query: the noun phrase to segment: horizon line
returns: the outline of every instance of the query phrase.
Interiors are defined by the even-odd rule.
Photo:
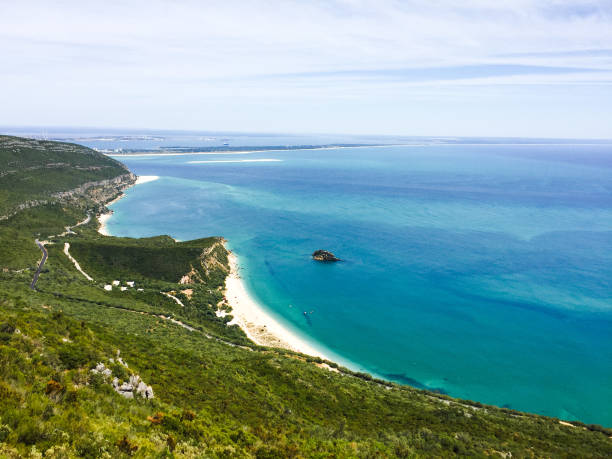
[[[386,134],[376,134],[372,133],[362,134],[331,132],[290,132],[256,131],[211,130],[156,128],[101,126],[57,125],[0,125],[0,135],[12,135],[3,131],[7,129],[26,129],[37,130],[52,129],[57,130],[62,129],[97,130],[120,131],[129,132],[166,133],[216,134],[266,136],[287,136],[291,137],[306,136],[341,136],[363,138],[371,137],[386,138],[427,139],[505,139],[538,140],[559,140],[568,141],[573,140],[607,142],[612,142],[612,137],[574,137],[524,136],[512,135],[508,136],[492,135],[448,135],[436,134],[432,135]]]

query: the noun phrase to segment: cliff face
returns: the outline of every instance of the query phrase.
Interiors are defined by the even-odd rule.
[[[136,176],[131,173],[127,173],[114,178],[85,183],[78,187],[67,191],[55,193],[52,196],[61,200],[72,200],[82,198],[86,198],[91,200],[98,204],[102,204],[107,202],[120,193],[134,184],[136,180]]]
[[[205,283],[209,282],[213,279],[224,279],[229,273],[228,256],[228,252],[224,245],[224,240],[220,238],[215,238],[214,242],[210,245],[204,248],[198,258],[198,261],[190,264],[190,270],[182,276],[178,283],[183,284],[190,284]]]
[[[0,222],[26,209],[58,202],[76,204],[80,201],[88,201],[87,205],[103,204],[134,183],[136,178],[123,164],[98,152],[84,146],[60,142],[49,142],[16,137],[0,136]]]
[[[133,185],[136,180],[136,176],[131,173],[127,173],[114,178],[91,182],[88,182],[76,188],[66,191],[51,194],[50,199],[38,199],[26,201],[15,206],[13,210],[4,215],[0,215],[0,221],[7,219],[26,209],[44,205],[58,201],[64,203],[73,203],[80,199],[86,199],[92,201],[96,204],[103,204],[111,200],[126,189]]]

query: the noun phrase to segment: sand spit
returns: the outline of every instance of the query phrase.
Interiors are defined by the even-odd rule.
[[[191,164],[215,163],[243,163],[266,162],[280,162],[284,161],[280,159],[264,158],[262,159],[257,159],[225,160],[201,160],[189,161],[186,163]]]

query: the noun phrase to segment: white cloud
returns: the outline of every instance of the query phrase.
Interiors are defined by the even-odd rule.
[[[447,0],[418,1],[414,0],[260,1],[169,1],[154,0],[125,2],[37,1],[3,2],[0,13],[0,84],[9,90],[0,94],[0,103],[8,109],[0,112],[0,123],[96,124],[123,123],[175,127],[178,120],[190,129],[213,120],[221,99],[230,107],[243,107],[236,126],[220,126],[226,129],[246,129],[258,115],[256,105],[282,107],[284,99],[293,101],[283,112],[309,107],[311,103],[339,103],[349,99],[370,107],[376,97],[396,90],[399,100],[408,92],[418,97],[418,88],[427,93],[460,91],[485,85],[532,85],[541,87],[548,84],[597,85],[609,83],[612,69],[612,52],[582,52],[589,50],[612,50],[612,6],[608,0],[466,0],[462,2]],[[485,70],[488,65],[518,65],[585,68],[579,73],[544,74],[533,72],[504,76],[489,76]],[[416,80],[398,78],[390,81],[384,72],[359,77],[355,72],[446,67],[447,76]],[[452,76],[462,65],[483,68],[483,74],[457,80]],[[319,121],[294,116],[303,128],[317,128]],[[286,123],[269,117],[267,131]],[[170,117],[181,111],[181,105],[192,116]],[[97,111],[79,116],[88,106]],[[320,123],[330,127],[330,119]]]

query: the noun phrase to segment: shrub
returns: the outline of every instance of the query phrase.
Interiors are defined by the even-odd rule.
[[[70,343],[62,346],[58,354],[61,362],[69,369],[76,369],[90,362],[95,357],[89,349],[75,343]]]
[[[11,429],[8,425],[3,424],[1,425],[0,426],[0,442],[3,442],[7,439],[10,434],[12,430]]]
[[[0,380],[0,400],[5,400],[11,403],[18,403],[21,399],[21,395],[13,390],[9,385],[4,382],[5,381]]]
[[[161,424],[164,418],[164,414],[161,412],[157,412],[152,416],[148,416],[147,418],[152,424],[157,425]]]
[[[117,447],[123,452],[129,455],[133,454],[138,450],[138,446],[136,445],[127,438],[127,436],[123,436],[123,438],[117,442]]]
[[[175,438],[171,435],[168,435],[166,442],[169,450],[173,452],[176,446],[176,442]]]
[[[17,428],[16,431],[18,437],[18,441],[27,445],[32,445],[43,439],[43,433],[40,429],[35,419],[31,418],[24,418]]]
[[[49,380],[46,385],[45,392],[47,395],[52,396],[56,395],[62,391],[64,389],[62,385],[58,382],[54,380]]]
[[[15,330],[14,326],[8,323],[0,323],[0,342],[8,342],[11,338]]]
[[[256,459],[284,459],[285,457],[280,450],[276,448],[264,446],[257,449],[256,454]]]
[[[105,446],[89,432],[76,439],[73,444],[75,449],[79,456],[87,458],[95,459],[100,458],[105,449]]]
[[[88,381],[92,388],[94,389],[98,389],[104,385],[104,376],[99,373],[90,373]]]
[[[70,403],[76,403],[78,400],[78,393],[76,390],[72,389],[66,392],[64,399],[65,402]]]
[[[130,375],[127,369],[122,365],[118,363],[114,363],[116,364],[111,365],[111,368],[113,376],[117,377],[120,381],[123,381],[128,379]]]
[[[196,414],[195,412],[191,410],[185,409],[182,414],[181,416],[181,420],[192,421],[196,418]]]

